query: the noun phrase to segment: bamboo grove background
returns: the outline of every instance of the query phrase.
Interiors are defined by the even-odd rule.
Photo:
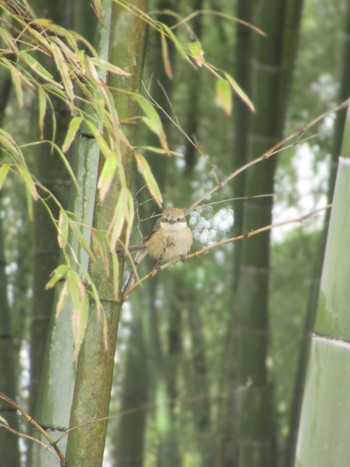
[[[1,397],[0,456],[4,467],[84,466],[239,467],[345,466],[349,455],[347,441],[348,305],[348,162],[346,103],[350,88],[349,58],[350,0],[329,3],[316,0],[195,0],[191,1],[151,0],[35,1],[0,0],[0,148],[0,385]],[[170,264],[153,277],[144,277],[154,266],[147,259],[137,273],[145,281],[123,295],[123,285],[133,268],[130,254],[117,255],[117,248],[137,242],[151,231],[154,213],[169,205],[191,208],[187,219],[195,236],[193,251],[209,250],[182,263]],[[331,210],[339,155],[343,156]],[[326,256],[320,294],[321,271],[326,249]]]

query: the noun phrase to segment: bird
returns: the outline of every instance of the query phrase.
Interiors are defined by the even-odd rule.
[[[193,242],[193,235],[191,229],[188,227],[183,209],[171,207],[163,210],[162,214],[155,224],[152,233],[145,243],[146,250],[149,255],[158,262],[162,260],[169,260],[179,256],[183,259],[190,250]]]
[[[164,209],[154,226],[151,235],[147,238],[143,244],[130,246],[129,251],[137,251],[134,261],[135,268],[139,265],[143,259],[147,254],[155,260],[157,270],[159,267],[159,262],[163,260],[170,260],[176,257],[180,257],[182,262],[191,248],[193,240],[192,230],[188,227],[184,211],[179,208],[171,207]],[[135,275],[132,273],[127,282],[124,291],[130,287]]]

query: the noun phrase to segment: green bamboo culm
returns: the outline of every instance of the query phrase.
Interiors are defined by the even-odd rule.
[[[296,454],[295,467],[327,467],[331,466],[344,467],[348,465],[350,454],[350,445],[348,441],[350,426],[350,397],[348,388],[350,369],[350,317],[349,313],[350,293],[349,285],[350,279],[350,252],[349,248],[350,224],[350,160],[341,157],[339,164],[329,228],[322,276],[314,332],[312,339],[305,391],[303,401]]]

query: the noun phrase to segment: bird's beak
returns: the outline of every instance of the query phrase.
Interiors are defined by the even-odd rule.
[[[175,224],[176,222],[176,220],[174,219],[169,219],[169,221],[167,221],[171,224]]]

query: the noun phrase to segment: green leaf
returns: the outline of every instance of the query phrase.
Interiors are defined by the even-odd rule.
[[[104,200],[113,180],[116,171],[117,165],[117,156],[113,155],[107,158],[102,169],[98,182],[98,187],[100,194],[100,200]]]
[[[192,41],[188,43],[188,48],[190,55],[195,62],[198,67],[202,67],[205,62],[205,58],[203,49],[201,43],[198,41]]]
[[[15,67],[10,65],[9,68],[11,75],[13,85],[16,93],[18,104],[21,108],[22,107],[24,102],[24,98],[22,86],[22,82],[21,75]]]
[[[148,163],[144,157],[139,153],[135,151],[135,156],[138,168],[144,178],[150,193],[153,197],[158,205],[161,207],[163,200],[157,183],[152,172]]]
[[[59,47],[55,44],[51,42],[51,48],[56,65],[60,73],[65,90],[68,98],[73,101],[75,97],[73,84],[71,79],[70,74],[69,68],[63,55]]]
[[[128,188],[121,188],[120,192],[114,213],[111,225],[109,229],[110,233],[110,250],[114,251],[123,229],[128,208],[128,200],[127,196]]]
[[[58,154],[61,158],[70,176],[78,191],[80,190],[80,188],[77,180],[73,170],[67,158],[59,146],[55,145],[55,149],[56,149]]]
[[[147,124],[151,131],[158,135],[161,145],[167,151],[169,151],[166,138],[162,123],[158,113],[151,103],[143,96],[139,94],[135,93],[131,93],[133,98],[139,105],[142,109],[146,116],[141,119]]]
[[[39,122],[40,136],[41,140],[43,138],[44,124],[44,119],[46,114],[47,102],[47,95],[46,93],[40,85],[38,88],[39,112]]]
[[[30,68],[33,71],[43,78],[48,81],[54,82],[54,78],[52,74],[42,66],[42,64],[36,60],[33,56],[28,53],[23,51],[24,52],[20,52],[19,56],[23,59]]]
[[[18,169],[18,170],[25,184],[26,188],[31,195],[34,200],[38,200],[38,195],[35,184],[31,175],[29,171],[26,166],[20,165],[19,164]]]
[[[229,116],[232,114],[232,91],[231,87],[227,81],[223,79],[218,79],[216,82],[216,105],[222,109],[223,109],[226,115]]]
[[[58,243],[60,247],[62,249],[66,247],[68,241],[69,223],[69,218],[65,210],[61,209],[60,212],[58,224]]]
[[[232,76],[225,72],[224,73],[225,77],[231,86],[233,90],[240,98],[249,108],[251,111],[255,112],[255,108],[252,102],[245,92],[244,92]]]
[[[94,137],[102,153],[105,157],[106,159],[110,158],[112,153],[109,146],[101,134],[100,130],[91,122],[87,120],[83,121],[86,123]]]
[[[181,43],[177,38],[171,29],[167,25],[163,23],[159,23],[159,26],[164,30],[166,34],[172,41],[174,45],[180,54],[186,61],[190,61],[188,57],[188,55],[184,47]]]
[[[8,173],[11,167],[11,164],[2,164],[0,168],[0,191],[6,179]]]
[[[64,265],[60,265],[52,272],[50,280],[46,283],[45,289],[49,289],[55,286],[57,282],[58,282],[64,278],[69,268],[69,266],[65,264]]]
[[[78,225],[74,222],[70,222],[70,227],[76,237],[78,242],[82,248],[86,251],[92,261],[95,261],[96,259],[94,255],[92,250],[88,244],[83,234],[80,230]]]
[[[76,116],[71,119],[66,135],[64,142],[62,146],[62,150],[65,154],[68,151],[71,145],[74,140],[79,129],[81,125],[83,118],[79,116]]]
[[[9,424],[5,418],[1,416],[0,417],[0,425],[10,426],[9,425]]]

